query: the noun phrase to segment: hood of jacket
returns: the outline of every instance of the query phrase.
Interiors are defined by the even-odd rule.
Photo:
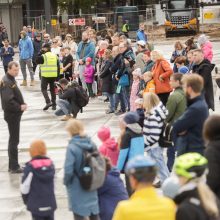
[[[111,138],[107,139],[104,143],[105,147],[112,150],[117,150],[118,146],[117,141],[116,143],[115,138]]]
[[[205,51],[207,49],[208,50],[212,50],[212,43],[209,41],[206,42],[206,43],[202,45],[202,47]]]
[[[162,119],[165,120],[168,114],[168,110],[166,108],[162,103],[161,101],[158,105],[151,110],[150,114],[158,116]]]
[[[201,69],[205,66],[208,66],[210,69],[211,72],[214,68],[215,66],[215,64],[212,64],[208,59],[204,59],[200,64],[195,65],[196,68],[196,66],[200,69]]]
[[[93,149],[94,147],[95,149],[95,145],[94,143],[91,139],[90,137],[85,136],[83,137],[79,136],[75,136],[70,140],[70,144],[72,144],[76,145],[80,148],[84,150],[88,150],[88,151]]]
[[[142,130],[141,126],[137,123],[132,123],[134,124],[129,124],[125,126],[132,131],[137,134],[142,134]]]
[[[50,182],[54,177],[55,173],[55,169],[53,163],[50,158],[46,157],[43,157],[40,156],[33,158],[28,164],[33,168],[32,171],[35,177],[36,176],[42,182]]]

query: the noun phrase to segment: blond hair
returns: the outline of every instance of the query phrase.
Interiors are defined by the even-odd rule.
[[[153,78],[153,73],[150,71],[148,71],[144,73],[143,76],[147,76]]]
[[[149,92],[150,93],[145,93],[143,98],[144,98],[143,106],[146,112],[146,113],[150,113],[150,111],[160,103],[160,99],[159,98],[155,93]]]
[[[153,50],[151,53],[151,58],[153,55],[156,60],[163,59],[164,59],[164,58],[161,52],[156,50]]]
[[[46,156],[47,152],[46,145],[44,141],[40,140],[36,140],[32,142],[30,146],[29,151],[30,155],[32,158],[38,156]]]
[[[85,136],[84,131],[84,126],[82,122],[76,119],[71,119],[67,122],[66,129],[70,134],[71,136],[75,136],[77,135],[81,136]]]

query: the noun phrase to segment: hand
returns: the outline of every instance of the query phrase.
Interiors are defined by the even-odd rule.
[[[124,59],[125,64],[130,64],[128,60],[126,59]]]
[[[164,80],[162,76],[159,76],[159,80],[162,82],[164,82]]]
[[[27,110],[27,105],[26,104],[22,104],[21,107],[21,111],[23,112]]]
[[[119,78],[116,76],[115,77],[115,78],[118,82]]]
[[[187,132],[188,131],[184,131],[180,133],[177,135],[181,136],[185,135]]]
[[[84,63],[82,59],[80,59],[79,62],[79,64],[83,65],[82,64]]]

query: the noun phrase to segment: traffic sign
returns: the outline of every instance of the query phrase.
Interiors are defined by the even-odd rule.
[[[57,20],[55,19],[51,19],[51,24],[52,26],[56,26],[57,24]]]
[[[74,26],[72,25],[77,26],[85,26],[85,18],[79,18],[75,19],[69,19],[69,26]]]

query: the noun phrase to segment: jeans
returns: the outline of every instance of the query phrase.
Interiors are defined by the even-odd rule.
[[[125,93],[126,92],[125,87],[121,87],[120,93],[116,93],[115,96],[115,108],[116,110],[120,101],[121,109],[121,111],[124,112],[126,112],[126,106],[127,108],[126,102],[127,104],[126,100]]]
[[[19,168],[18,159],[18,148],[20,131],[20,127],[21,113],[5,113],[4,115],[4,119],[7,123],[8,124],[9,136],[8,148],[9,164],[9,170],[15,170]]]
[[[92,87],[92,83],[86,83],[87,88],[89,95],[89,97],[94,97],[94,95]]]
[[[100,219],[99,215],[92,215],[87,218],[88,217],[80,216],[74,213],[74,220],[89,220],[87,219],[92,220],[100,220]]]
[[[79,67],[79,77],[82,84],[82,86],[86,91],[87,87],[85,82],[85,78],[83,74],[85,69],[85,65],[79,65],[78,69]]]
[[[163,151],[161,147],[157,146],[159,147],[154,148],[150,148],[147,152],[150,157],[155,160],[159,170],[157,171],[159,171],[159,175],[161,183],[163,183],[170,175],[169,171],[165,163],[163,155]]]
[[[26,64],[30,73],[31,80],[34,80],[34,73],[33,68],[32,59],[20,59],[19,61],[21,69],[21,70],[23,77],[24,80],[28,80],[27,79]]]
[[[60,116],[64,115],[68,115],[72,112],[70,112],[70,107],[71,107],[69,102],[66,100],[61,99],[57,100],[57,105],[61,108],[59,109],[55,112],[55,115]]]
[[[107,92],[106,92],[101,93],[105,96],[107,96],[109,98],[110,106],[110,111],[115,111],[115,99],[114,94],[111,94]]]
[[[41,80],[41,90],[43,95],[45,99],[46,104],[52,103],[50,102],[52,101],[53,106],[56,106],[56,100],[55,87],[54,83],[56,79],[57,78],[48,78],[42,77]],[[51,101],[48,95],[47,91],[48,83],[50,87],[51,99]]]
[[[170,146],[167,150],[167,155],[168,159],[167,162],[167,166],[170,172],[172,172],[173,165],[175,160],[176,150],[177,149],[173,146]]]

